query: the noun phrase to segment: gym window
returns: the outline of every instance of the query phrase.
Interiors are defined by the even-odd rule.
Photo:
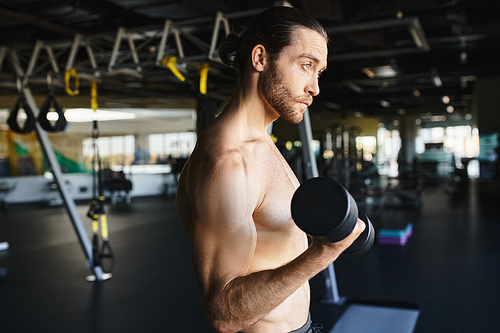
[[[178,133],[173,133],[153,134],[149,135],[149,148],[150,164],[167,164],[171,158],[185,158],[190,155],[196,143],[197,136],[195,132],[182,132]]]
[[[101,160],[107,168],[108,167],[130,165],[134,162],[135,156],[134,157],[135,149],[135,139],[133,135],[129,135],[125,136],[99,137],[98,142],[99,153]],[[87,138],[83,140],[83,154],[85,161],[86,169],[91,171],[91,166],[93,154],[92,138]]]

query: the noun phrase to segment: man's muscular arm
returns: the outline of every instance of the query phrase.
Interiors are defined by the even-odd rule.
[[[260,200],[258,182],[252,174],[252,168],[246,165],[240,152],[233,152],[209,166],[205,165],[204,174],[207,178],[196,177],[199,181],[189,191],[192,195],[190,201],[194,206],[191,234],[191,245],[194,268],[202,289],[204,309],[208,320],[217,332],[234,332],[243,330],[260,320],[280,304],[301,286],[325,268],[347,248],[361,232],[363,223],[359,223],[351,235],[343,241],[332,244],[323,244],[314,240],[306,251],[294,260],[276,269],[254,272],[249,274],[248,270],[256,247],[257,234],[252,215]]]

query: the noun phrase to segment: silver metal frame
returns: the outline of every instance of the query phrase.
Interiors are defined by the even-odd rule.
[[[98,66],[94,56],[94,54],[89,42],[86,40],[82,34],[75,34],[68,58],[66,63],[65,70],[70,70],[74,65],[75,59],[80,47],[83,46],[85,47],[88,58],[90,62],[91,68],[94,73],[92,78],[96,78],[100,76],[100,74],[98,71]],[[80,76],[85,75],[84,73],[79,73]]]
[[[59,74],[57,60],[54,55],[54,49],[61,49],[60,53],[65,52],[65,48],[70,49],[66,64],[66,69],[73,67],[78,48],[84,45],[94,73],[82,73],[81,77],[85,79],[95,79],[101,75],[111,76],[120,75],[125,75],[141,79],[143,77],[142,68],[150,64],[149,60],[140,60],[134,41],[138,40],[160,38],[157,48],[158,53],[152,63],[159,67],[163,67],[160,62],[165,53],[165,47],[169,34],[173,32],[180,63],[176,66],[185,69],[189,63],[196,65],[207,60],[215,62],[221,62],[216,51],[222,22],[226,36],[230,31],[229,20],[245,17],[255,16],[269,7],[228,13],[218,12],[215,17],[211,16],[174,22],[167,19],[162,27],[154,26],[127,29],[120,27],[115,36],[108,33],[102,33],[85,36],[75,34],[73,41],[36,42],[24,80],[34,84],[44,84],[44,80],[35,77],[42,67],[35,68],[40,50],[45,49],[54,73]],[[406,27],[411,35],[415,46],[341,54],[333,54],[328,57],[329,62],[344,59],[357,59],[387,56],[430,51],[430,45],[418,17],[406,17],[399,19],[391,19],[329,27],[325,28],[329,34],[343,34],[351,32]],[[213,28],[210,44],[193,35],[197,25],[205,24],[213,22]],[[113,49],[96,49],[96,54],[92,50],[90,42],[98,38],[114,39]],[[199,54],[185,55],[181,36],[201,49]],[[127,38],[130,52],[118,59],[121,53],[120,48],[123,38]],[[360,88],[356,81],[346,84],[352,89],[359,92]],[[273,5],[280,5],[291,6],[287,1],[278,1]],[[118,66],[130,57],[134,63]],[[98,72],[99,63],[95,60],[110,62],[99,64],[105,69]],[[55,78],[57,84],[60,84],[59,78]],[[5,82],[1,82],[3,86],[8,86]],[[0,46],[0,57],[2,48]],[[43,66],[47,65],[46,61]]]
[[[174,24],[171,20],[166,20],[164,26],[162,35],[160,43],[158,47],[158,51],[156,61],[156,66],[165,68],[165,66],[160,63],[163,58],[165,53],[165,48],[169,33],[172,32],[174,36],[176,44],[178,55],[178,59],[181,60],[184,58],[184,51],[180,37],[180,33],[178,28]]]
[[[56,75],[60,73],[60,70],[55,57],[52,46],[46,45],[44,41],[37,40],[33,51],[31,55],[29,63],[26,72],[25,77],[28,78],[31,76],[38,60],[40,50],[44,49],[46,51],[53,71]]]
[[[132,36],[124,27],[119,27],[112,51],[110,60],[108,66],[108,74],[122,74],[138,78],[142,78],[142,69]],[[115,68],[117,61],[119,51],[122,41],[124,37],[127,38],[131,54],[133,61],[136,66],[135,70],[128,68]]]
[[[208,53],[208,59],[213,61],[222,62],[216,52],[217,41],[219,36],[220,27],[220,23],[222,22],[224,26],[226,37],[230,32],[229,24],[228,20],[222,12],[218,11],[217,13],[211,40],[210,49]]]

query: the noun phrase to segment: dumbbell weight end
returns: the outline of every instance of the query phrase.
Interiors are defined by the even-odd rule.
[[[366,226],[364,230],[353,243],[353,244],[342,253],[342,255],[352,258],[357,257],[365,253],[370,249],[374,242],[375,234],[374,228],[371,222],[367,216],[363,211],[359,210],[358,213],[358,218],[364,222]]]

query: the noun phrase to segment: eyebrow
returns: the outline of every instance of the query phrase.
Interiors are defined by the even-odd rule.
[[[299,56],[299,57],[304,58],[308,58],[318,63],[320,62],[319,58],[318,58],[314,55],[310,53],[304,53]],[[319,71],[322,72],[325,70],[326,70],[327,66],[326,65]]]

